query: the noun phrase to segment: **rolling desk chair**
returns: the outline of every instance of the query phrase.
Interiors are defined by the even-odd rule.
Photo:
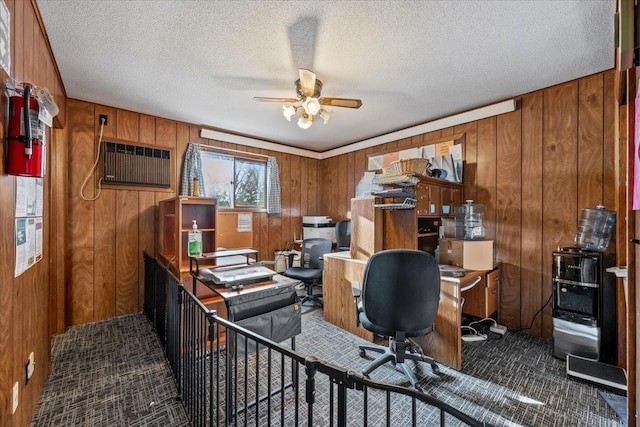
[[[388,361],[399,364],[413,387],[417,388],[417,380],[414,373],[405,363],[405,359],[430,363],[434,373],[439,374],[439,368],[433,359],[424,355],[420,346],[409,338],[427,335],[433,330],[440,298],[440,274],[437,262],[433,256],[423,251],[408,249],[394,249],[377,252],[369,259],[364,271],[362,289],[357,282],[353,282],[352,287],[356,312],[356,324],[376,334],[389,337],[389,346],[385,347],[373,344],[359,345],[360,356],[365,357],[365,350],[371,350],[382,354],[363,369],[363,375],[367,376],[373,371]]]
[[[336,246],[338,251],[350,251],[351,229],[351,219],[346,219],[337,222],[335,226],[336,242],[337,242]]]
[[[313,295],[313,287],[321,283],[323,271],[323,256],[331,251],[332,243],[329,239],[321,238],[304,239],[301,245],[300,262],[300,267],[288,267],[282,275],[302,281],[305,286],[305,294],[301,301],[301,305],[310,300],[322,306],[321,295]],[[290,254],[289,265],[293,265],[293,254]]]

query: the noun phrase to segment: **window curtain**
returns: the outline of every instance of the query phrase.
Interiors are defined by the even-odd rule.
[[[202,171],[202,167],[199,144],[191,142],[188,144],[184,159],[182,174],[181,187],[180,196],[193,196],[193,182],[196,177],[199,182],[199,192],[200,196],[206,196],[203,176]]]
[[[281,193],[280,186],[278,165],[275,157],[269,156],[267,162],[267,214],[281,214]]]

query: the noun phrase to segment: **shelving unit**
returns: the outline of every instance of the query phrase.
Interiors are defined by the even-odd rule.
[[[199,230],[202,234],[203,246],[203,252],[212,252],[216,250],[216,242],[217,210],[216,199],[212,198],[186,197],[176,197],[159,202],[158,244],[158,256],[171,270],[177,277],[181,278],[189,272],[189,257],[187,251],[188,235],[192,228],[192,221],[196,220]]]
[[[415,207],[408,207],[400,199],[392,198],[377,198],[374,207],[384,209],[384,222],[385,236],[383,245],[385,249],[402,248],[414,248],[433,253],[438,244],[438,232],[443,218],[453,218],[455,205],[461,204],[463,197],[463,187],[462,183],[456,183],[436,178],[422,176],[415,177],[417,181],[413,187],[415,195]],[[384,183],[386,191],[397,183]]]

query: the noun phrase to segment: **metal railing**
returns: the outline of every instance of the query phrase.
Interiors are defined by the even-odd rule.
[[[145,313],[153,323],[161,337],[182,400],[192,424],[196,426],[241,425],[269,426],[370,425],[438,425],[442,426],[457,425],[483,426],[487,425],[436,399],[417,390],[372,380],[354,372],[313,357],[305,356],[295,351],[294,340],[289,347],[272,341],[218,316],[216,312],[207,308],[166,269],[145,254],[145,268],[156,269],[164,274],[145,275],[145,291],[166,297],[165,325],[157,328],[158,312],[152,318],[146,304],[158,306],[158,302],[145,297]]]

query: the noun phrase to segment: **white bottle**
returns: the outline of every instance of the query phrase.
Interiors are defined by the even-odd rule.
[[[196,220],[193,220],[193,224],[192,229],[189,233],[188,238],[188,256],[193,257],[198,257],[202,256],[202,233],[198,229],[197,225]]]

